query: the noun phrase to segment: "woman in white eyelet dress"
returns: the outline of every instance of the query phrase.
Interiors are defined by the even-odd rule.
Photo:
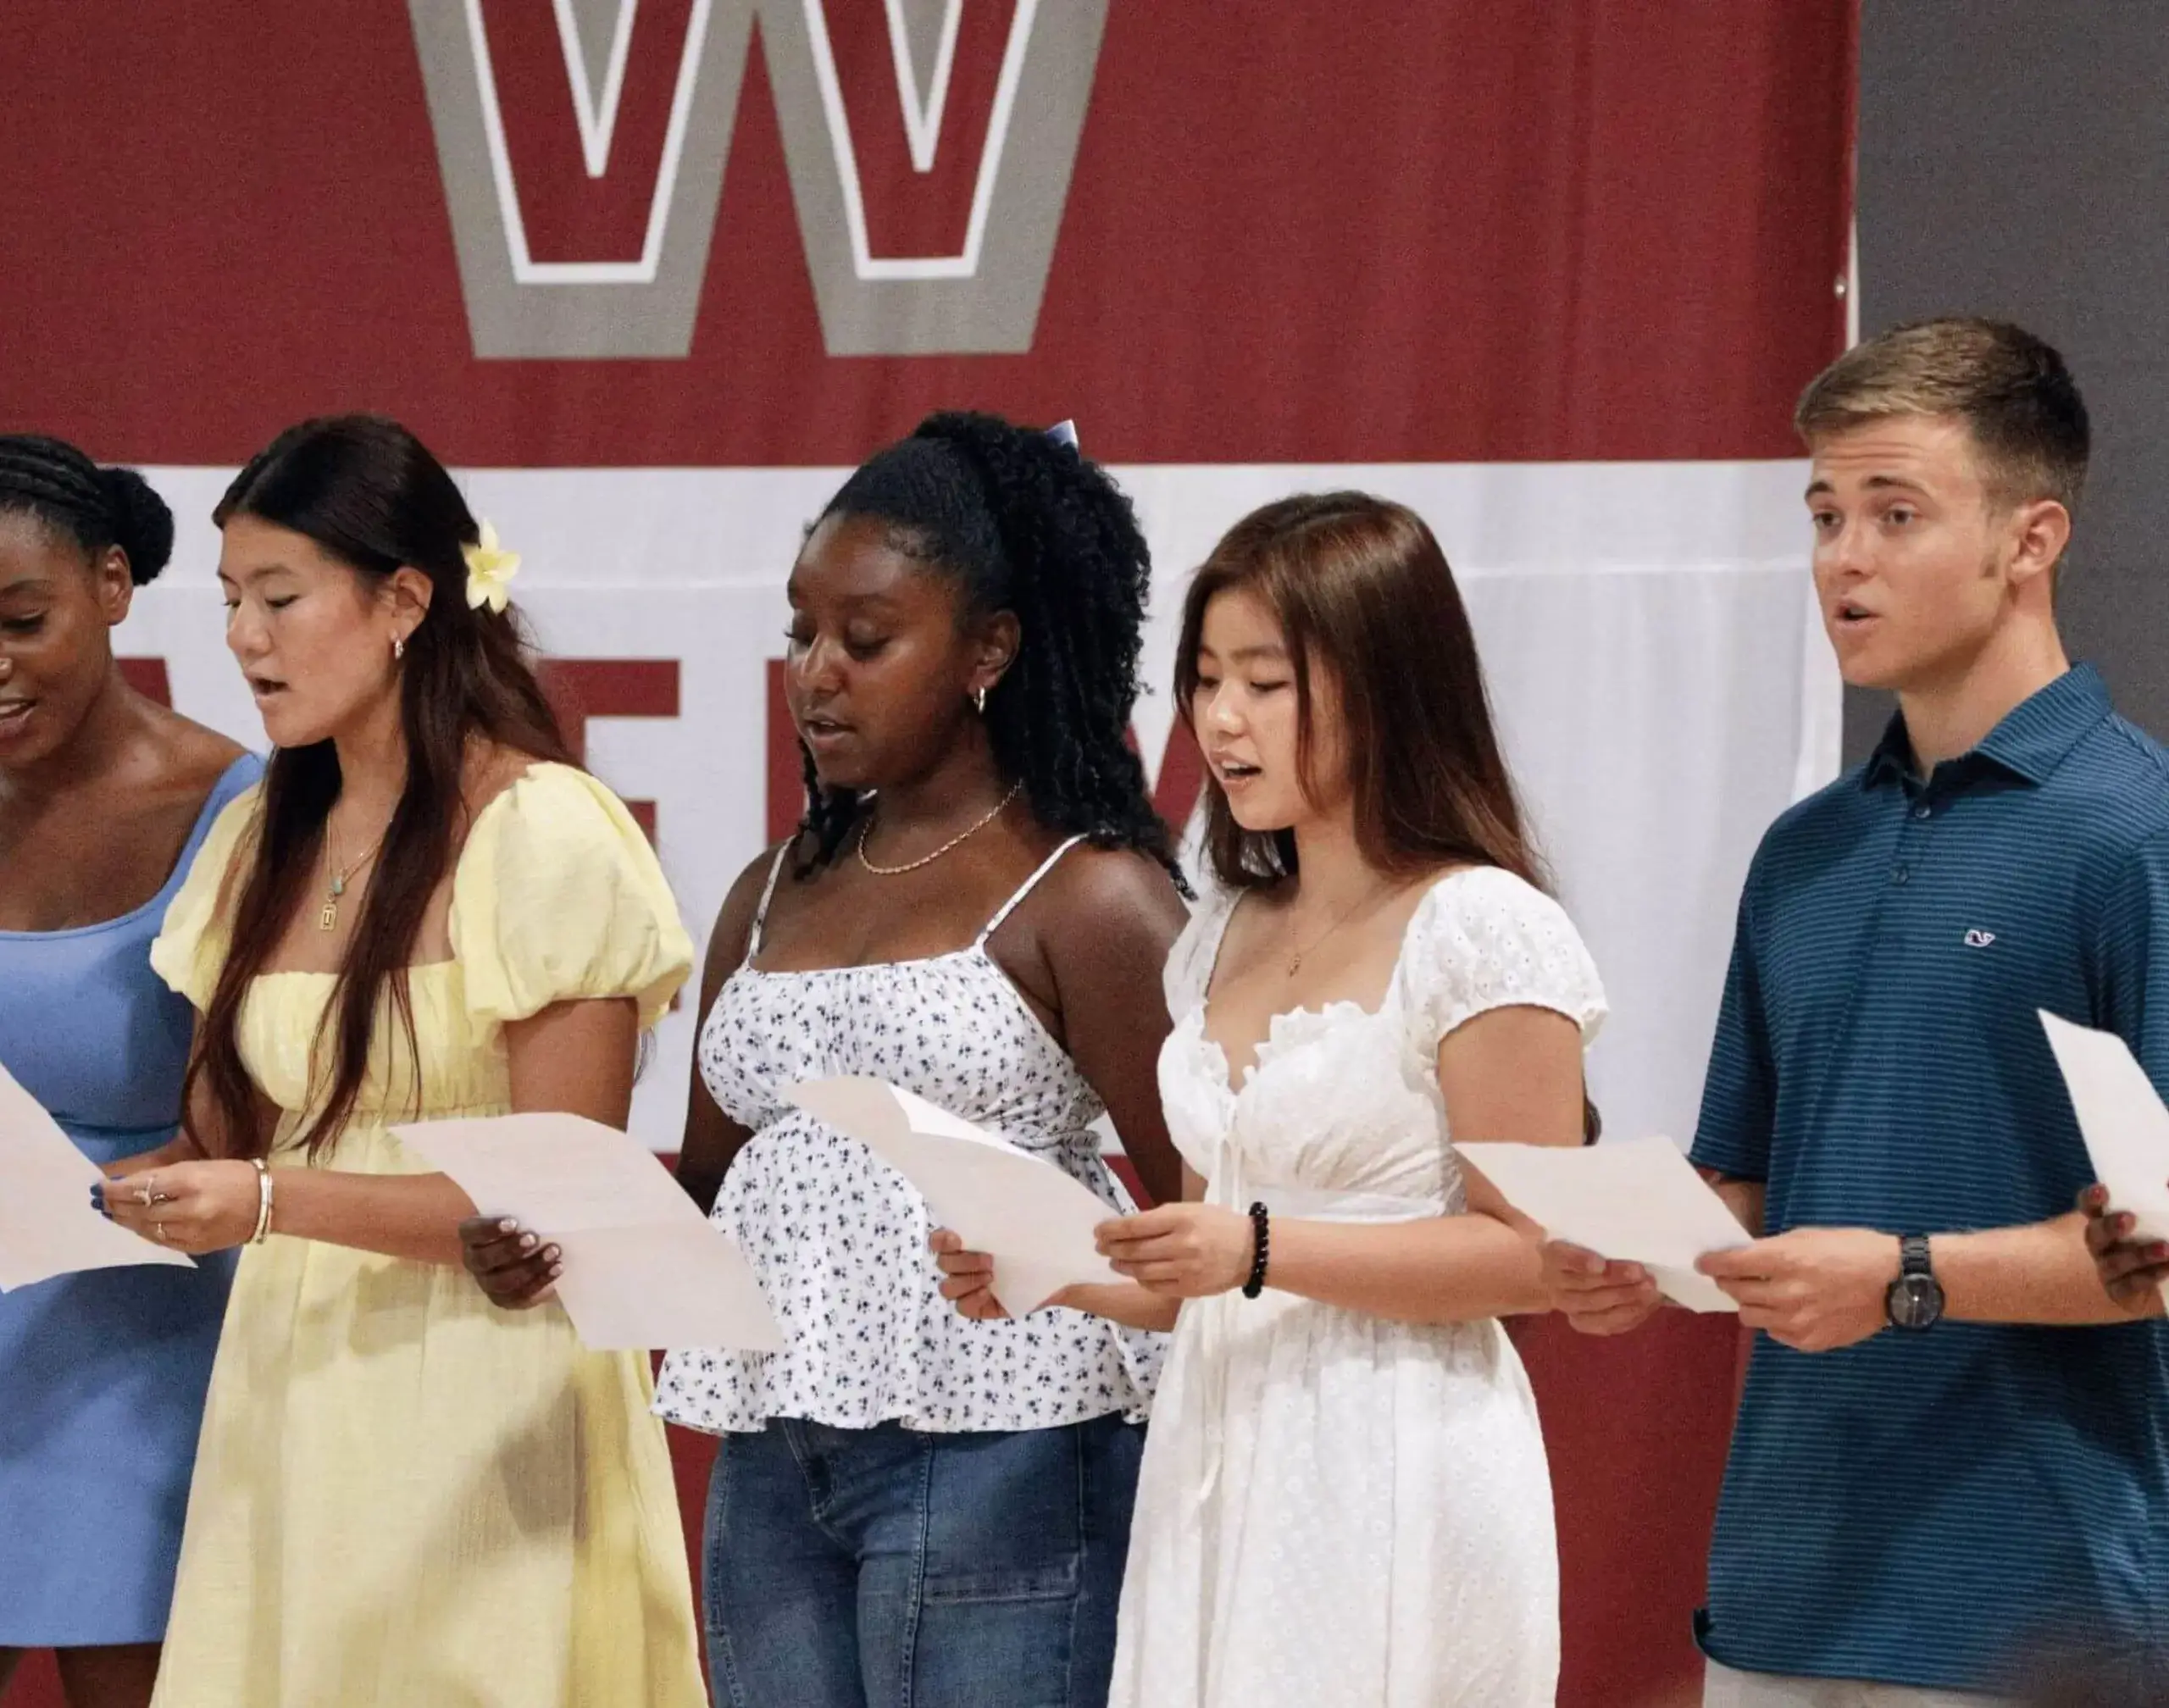
[[[1162,1109],[1186,1174],[1184,1201],[1102,1225],[1098,1240],[1125,1284],[1068,1289],[1056,1298],[1140,1325],[1174,1321],[1134,1505],[1110,1699],[1112,1708],[1550,1708],[1559,1670],[1558,1573],[1549,1472],[1532,1391],[1499,1317],[1545,1308],[1538,1232],[1456,1159],[1456,1137],[1571,1145],[1591,1135],[1582,1056],[1606,1012],[1596,971],[1565,912],[1547,895],[1492,726],[1472,631],[1440,547],[1413,512],[1359,492],[1283,499],[1236,524],[1193,578],[1177,648],[1176,697],[1208,763],[1204,845],[1217,884],[1177,940],[1164,971],[1171,1030],[1158,1055]],[[967,1317],[999,1313],[989,1260],[943,1235],[944,1289]]]
[[[1496,1320],[1436,1325],[1396,1322],[1270,1290],[1252,1300],[1233,1292],[1184,1301],[1161,1387],[1139,1492],[1118,1635],[1114,1708],[1256,1708],[1264,1704],[1549,1708],[1555,1694],[1559,1650],[1556,1551],[1548,1470],[1531,1391],[1517,1353]],[[1440,1040],[1478,1015],[1507,1006],[1554,1009],[1593,1038],[1606,1011],[1595,968],[1558,904],[1510,873],[1475,868],[1441,878],[1417,905],[1383,1006],[1374,1013],[1349,1003],[1279,1015],[1240,1089],[1205,1029],[1207,989],[1234,903],[1223,892],[1208,896],[1172,953],[1165,984],[1176,1028],[1162,1052],[1160,1079],[1171,1137],[1216,1204],[1346,1220],[1390,1220],[1463,1210],[1464,1187],[1445,1126],[1435,1067]]]

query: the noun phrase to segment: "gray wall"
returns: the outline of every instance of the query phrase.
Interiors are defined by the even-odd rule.
[[[2061,349],[2088,401],[2095,439],[2092,469],[2059,602],[2070,652],[2101,666],[2120,710],[2154,733],[2169,739],[2169,577],[2161,573],[2161,542],[2169,536],[2169,6],[2158,0],[1863,0],[1857,188],[1861,328],[1867,335],[1900,322],[1950,312],[1989,313],[2020,322]],[[1886,697],[1848,691],[1844,740],[1849,763],[1872,746],[1889,708]]]

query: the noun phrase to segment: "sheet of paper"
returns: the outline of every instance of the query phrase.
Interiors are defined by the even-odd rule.
[[[102,1171],[72,1143],[50,1115],[0,1065],[0,1290],[20,1287],[62,1274],[144,1264],[193,1267],[192,1259],[106,1220],[91,1206],[90,1188],[103,1178]]]
[[[729,1238],[703,1219],[695,1223],[589,1229],[555,1236],[564,1257],[557,1291],[586,1345],[594,1350],[651,1350],[661,1347],[730,1348],[763,1352],[781,1351],[785,1344],[755,1276]]]
[[[2169,1112],[2121,1036],[2079,1025],[2040,1010],[2040,1018],[2066,1085],[2096,1179],[2107,1187],[2113,1208],[2133,1215],[2138,1238],[2169,1240]]]
[[[594,1350],[711,1346],[764,1352],[782,1350],[783,1337],[755,1278],[737,1246],[702,1214],[651,1151],[622,1131],[568,1113],[519,1113],[499,1117],[411,1123],[392,1128],[397,1138],[455,1180],[484,1214],[512,1217],[562,1249],[563,1267],[557,1292],[583,1343]]]
[[[1739,1223],[1671,1140],[1657,1137],[1571,1147],[1500,1143],[1458,1145],[1456,1154],[1491,1182],[1510,1205],[1545,1228],[1551,1237],[1585,1247],[1609,1259],[1643,1264],[1665,1295],[1687,1308],[1705,1312],[1736,1311],[1737,1306],[1714,1282],[1694,1270],[1695,1261],[1702,1255],[1751,1243]]]
[[[786,1099],[827,1124],[864,1143],[921,1193],[936,1224],[957,1232],[968,1247],[994,1258],[993,1292],[1012,1315],[1021,1317],[1067,1285],[1123,1280],[1094,1245],[1093,1229],[1118,1213],[1062,1169],[900,1088],[868,1078],[843,1078],[802,1083],[785,1093]]]

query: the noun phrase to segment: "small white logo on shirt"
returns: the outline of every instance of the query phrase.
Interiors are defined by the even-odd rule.
[[[1994,933],[1976,928],[1967,929],[1963,940],[1967,947],[1984,948],[1992,945],[1997,940]]]

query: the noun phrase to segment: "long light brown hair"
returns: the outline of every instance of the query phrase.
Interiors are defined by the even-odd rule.
[[[1179,709],[1193,730],[1205,610],[1216,595],[1240,589],[1262,600],[1280,624],[1298,698],[1298,765],[1306,794],[1314,792],[1317,710],[1312,671],[1336,698],[1358,849],[1375,871],[1412,877],[1455,864],[1495,867],[1548,890],[1548,873],[1533,843],[1499,743],[1472,628],[1443,550],[1423,520],[1406,507],[1354,491],[1284,498],[1250,513],[1224,535],[1196,574],[1187,595],[1174,674]],[[1293,831],[1250,832],[1234,820],[1223,790],[1207,773],[1206,851],[1220,883],[1237,889],[1267,886],[1298,873]],[[1584,1142],[1600,1136],[1600,1115],[1584,1094]]]
[[[1314,784],[1316,671],[1336,695],[1358,846],[1379,872],[1409,875],[1452,863],[1497,866],[1541,888],[1547,884],[1497,740],[1473,635],[1445,554],[1424,521],[1407,507],[1360,492],[1290,496],[1251,513],[1227,532],[1197,572],[1186,597],[1174,679],[1180,715],[1193,719],[1205,610],[1216,595],[1238,589],[1256,596],[1277,618],[1290,655],[1298,704],[1298,758],[1307,791]],[[1207,774],[1206,849],[1223,884],[1252,888],[1296,873],[1293,832],[1247,832],[1232,818],[1224,793]]]

